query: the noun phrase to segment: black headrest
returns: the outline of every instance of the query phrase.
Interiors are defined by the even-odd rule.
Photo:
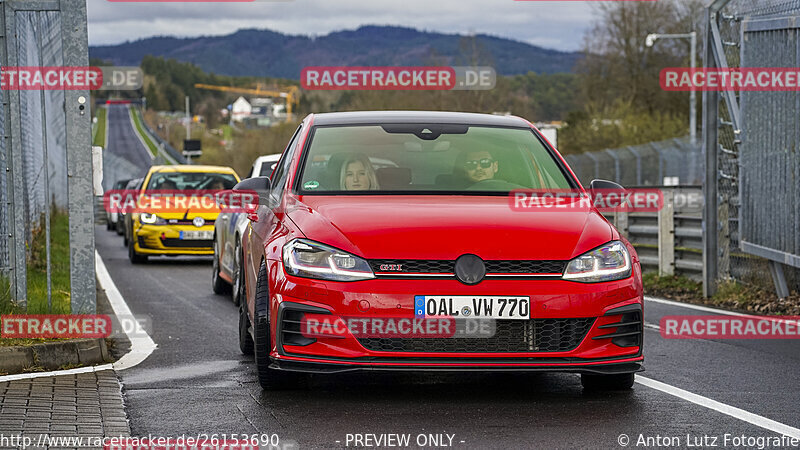
[[[388,190],[408,187],[410,185],[412,178],[410,168],[392,167],[387,167],[383,168],[376,169],[376,176],[381,189],[388,189]]]

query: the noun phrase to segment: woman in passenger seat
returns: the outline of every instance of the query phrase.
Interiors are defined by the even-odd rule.
[[[376,190],[380,189],[377,179],[376,173],[368,157],[362,154],[356,154],[347,159],[342,166],[340,177],[340,188],[343,190],[353,191],[364,190]]]

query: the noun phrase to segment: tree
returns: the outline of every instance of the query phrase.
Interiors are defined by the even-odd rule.
[[[659,75],[663,68],[689,65],[689,41],[681,39],[661,40],[649,49],[644,42],[649,33],[687,33],[695,29],[695,21],[702,9],[702,0],[660,0],[656,2],[608,2],[597,7],[599,17],[584,39],[584,57],[578,64],[578,102],[583,106],[581,111],[570,115],[559,139],[561,151],[569,153],[640,144],[688,134],[688,95],[683,92],[668,92],[661,89]]]
[[[663,40],[651,48],[645,46],[645,37],[650,33],[686,33],[695,29],[694,24],[702,9],[701,0],[661,0],[657,2],[608,2],[597,7],[600,17],[584,39],[584,57],[578,66],[582,96],[585,104],[609,106],[620,100],[630,102],[635,109],[652,113],[656,111],[683,114],[688,110],[688,96],[681,93],[666,92],[661,89],[659,83],[659,73],[665,67],[688,66],[689,54],[689,40]]]

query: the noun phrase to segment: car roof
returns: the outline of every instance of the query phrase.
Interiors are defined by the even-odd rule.
[[[523,127],[530,128],[529,123],[523,119],[516,116],[505,116],[486,114],[455,112],[425,111],[359,111],[353,112],[319,113],[314,115],[314,125],[347,125],[371,123],[431,123],[454,124],[464,124],[480,126]]]
[[[275,153],[277,154],[264,155],[257,157],[256,162],[274,161],[278,161],[281,157],[281,153]]]
[[[160,166],[152,166],[150,170],[152,173],[159,172],[201,172],[224,173],[228,173],[235,174],[235,172],[232,168],[224,166],[200,165],[162,165]]]

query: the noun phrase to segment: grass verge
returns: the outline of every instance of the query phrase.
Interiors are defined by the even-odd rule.
[[[133,108],[130,108],[129,111],[133,120],[136,130],[143,140],[151,153],[155,156],[159,155],[158,154],[158,148],[145,131],[140,118],[138,111]]]
[[[71,310],[70,297],[70,263],[69,240],[69,219],[66,213],[55,209],[51,212],[50,235],[52,308],[48,308],[47,291],[47,267],[46,236],[43,215],[42,221],[37,228],[32,231],[32,239],[29,244],[29,255],[27,259],[27,310],[24,311],[11,301],[10,282],[5,278],[0,278],[0,314],[4,315],[19,314],[70,314]],[[58,339],[10,339],[2,338],[0,342],[0,346],[25,346],[60,340]]]
[[[46,237],[43,220],[38,229],[33,231],[33,238],[30,244],[30,253],[27,266],[27,287],[28,295],[27,314],[70,314],[71,310],[70,299],[70,262],[69,239],[69,218],[67,213],[53,209],[50,218],[51,288],[52,308],[48,308],[47,291],[47,270]]]
[[[93,140],[93,146],[97,146],[104,147],[105,145],[107,125],[107,108],[99,108],[96,115],[97,119],[96,131]]]
[[[655,273],[644,273],[643,278],[645,295],[659,297],[682,302],[714,307],[722,309],[752,314],[771,315],[800,315],[800,295],[796,292],[784,299],[779,299],[774,292],[768,291],[760,288],[731,281],[723,282],[718,286],[717,293],[708,299],[703,297],[702,283],[690,279],[684,276],[659,276]]]

